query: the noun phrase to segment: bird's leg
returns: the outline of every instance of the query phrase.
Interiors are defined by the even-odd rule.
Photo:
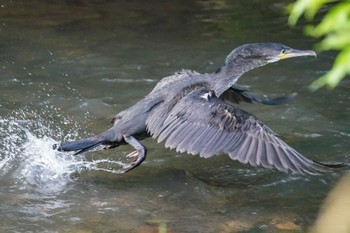
[[[136,150],[126,155],[126,157],[130,157],[128,158],[133,157],[137,157],[139,155],[138,150]]]
[[[141,164],[144,160],[146,156],[146,148],[136,139],[132,136],[123,136],[126,143],[127,143],[131,146],[136,149],[136,150],[128,154],[127,157],[135,157],[135,160],[129,164],[123,167],[123,169],[119,172],[121,173],[125,173],[133,169]]]

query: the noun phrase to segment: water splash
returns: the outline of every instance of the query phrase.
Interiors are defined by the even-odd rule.
[[[44,125],[42,121],[38,120],[25,120],[12,117],[7,119],[0,119],[0,127],[3,129],[0,134],[1,141],[0,146],[1,155],[0,168],[0,178],[10,175],[18,183],[35,186],[44,192],[56,191],[65,187],[71,180],[71,174],[79,169],[75,164],[77,159],[69,156],[62,157],[56,154],[52,149],[52,144],[56,141],[52,138],[44,135],[52,135],[52,130]]]
[[[71,175],[80,170],[81,166],[77,160],[71,155],[62,156],[58,154],[52,149],[52,145],[58,142],[48,137],[39,138],[28,131],[26,132],[27,140],[23,145],[23,154],[25,155],[24,160],[25,161],[19,169],[21,177],[24,178],[26,183],[39,187],[43,190],[56,191],[61,190],[72,180]]]
[[[22,185],[26,187],[34,188],[43,193],[55,193],[64,190],[68,184],[72,182],[77,175],[83,171],[90,170],[118,173],[118,168],[127,165],[122,162],[106,159],[99,159],[91,161],[85,159],[84,155],[74,156],[73,154],[63,153],[53,149],[52,146],[59,142],[51,137],[53,135],[57,138],[64,138],[64,140],[75,139],[82,132],[78,132],[79,127],[72,121],[68,119],[63,119],[64,125],[74,126],[67,129],[56,128],[50,119],[44,119],[39,114],[32,111],[24,110],[14,112],[13,116],[4,119],[0,118],[0,128],[2,129],[0,133],[0,179],[8,179],[9,175],[14,180],[17,185]]]

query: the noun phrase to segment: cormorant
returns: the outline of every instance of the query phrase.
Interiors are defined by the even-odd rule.
[[[273,100],[262,100],[250,95],[242,88],[235,83],[245,73],[255,68],[284,59],[301,56],[317,56],[313,50],[299,50],[277,43],[254,43],[243,45],[233,50],[227,57],[225,62],[217,72],[209,74],[201,74],[193,71],[185,70],[160,80],[151,92],[133,106],[117,114],[114,118],[112,127],[104,132],[92,137],[75,141],[65,142],[54,146],[60,151],[79,151],[75,154],[81,153],[102,145],[106,148],[113,148],[123,144],[129,144],[136,150],[127,155],[136,159],[121,169],[118,173],[124,173],[129,171],[142,163],[146,156],[146,148],[138,141],[150,136],[160,142],[165,141],[166,148],[174,148],[179,152],[186,152],[190,154],[198,154],[202,157],[208,158],[220,154],[227,154],[231,159],[240,161],[241,163],[268,168],[274,167],[283,172],[304,173],[312,174],[322,172],[336,166],[321,163],[308,159],[282,141],[276,134],[253,115],[236,107],[234,103],[244,100],[250,102],[255,101],[265,104],[279,104],[287,101],[291,96]]]

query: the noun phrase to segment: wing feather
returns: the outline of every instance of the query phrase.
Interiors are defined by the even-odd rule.
[[[206,158],[219,154],[227,154],[231,159],[240,161],[245,164],[249,163],[253,166],[262,166],[266,168],[270,168],[274,167],[281,171],[287,172],[289,171],[301,173],[315,173],[326,170],[326,166],[315,162],[303,156],[284,142],[269,128],[262,123],[254,116],[227,103],[213,95],[211,95],[204,85],[203,87],[181,94],[179,98],[171,96],[152,110],[146,122],[147,128],[152,137],[158,139],[158,142],[165,141],[165,146],[169,148],[174,148],[180,152],[186,152],[190,154],[198,154],[202,157]]]
[[[236,153],[238,155],[238,159],[241,163],[245,164],[249,161],[251,154],[249,154],[249,150],[251,147],[253,143],[252,143],[254,139],[251,137],[247,137],[242,143],[240,147],[238,149]]]
[[[196,133],[192,140],[191,139],[192,143],[190,144],[186,143],[188,144],[188,148],[187,152],[194,155],[197,154],[199,154],[201,149],[204,142],[203,137],[208,134],[209,128],[208,126],[201,126],[197,128],[199,129],[195,131]]]

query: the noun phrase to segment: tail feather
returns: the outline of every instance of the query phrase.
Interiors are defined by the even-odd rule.
[[[79,154],[97,147],[98,146],[102,144],[102,142],[100,139],[94,138],[86,138],[88,139],[83,139],[75,141],[64,142],[58,145],[56,145],[55,144],[54,149],[57,149],[59,151],[78,151],[78,152],[74,154]]]
[[[60,144],[55,144],[52,149],[56,149],[59,151],[78,151],[74,154],[76,155],[82,153],[95,148],[101,145],[107,146],[107,148],[112,148],[118,146],[120,143],[120,138],[119,141],[117,135],[118,131],[113,127],[98,135],[89,138],[73,141],[63,142]]]

